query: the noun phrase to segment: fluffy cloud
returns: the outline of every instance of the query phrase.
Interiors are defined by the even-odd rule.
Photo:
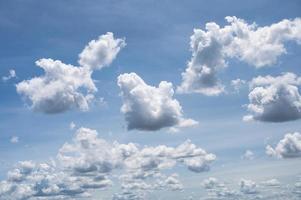
[[[119,52],[126,44],[124,40],[125,39],[115,39],[113,35],[113,33],[109,32],[107,34],[99,36],[98,40],[93,40],[89,42],[89,43],[80,54],[79,57],[79,64],[84,67],[91,69],[89,70],[100,69],[111,64],[112,62],[116,57]]]
[[[74,108],[78,108],[84,111],[88,110],[89,106],[89,102],[93,99],[93,93],[97,90],[91,77],[91,71],[88,71],[83,68],[65,64],[58,60],[46,59],[41,59],[36,62],[36,65],[40,67],[45,71],[45,75],[27,80],[21,82],[16,85],[18,93],[25,96],[30,100],[31,104],[31,108],[36,111],[47,113],[59,113]],[[86,95],[82,92],[86,90]]]
[[[44,70],[45,74],[41,76],[33,78],[29,80],[24,80],[16,85],[17,92],[25,97],[25,99],[29,100],[31,108],[36,111],[50,114],[53,113],[60,113],[72,109],[77,108],[83,111],[88,111],[90,102],[94,99],[94,94],[97,90],[91,77],[94,69],[99,69],[103,66],[109,65],[117,55],[121,48],[125,45],[124,40],[120,39],[114,39],[112,32],[105,35],[100,36],[98,40],[92,40],[80,55],[79,63],[84,66],[79,66],[79,67],[64,63],[58,60],[46,59],[44,58],[36,61],[36,65]]]
[[[190,169],[190,160],[202,160],[202,166],[197,166],[204,171],[208,170],[211,162],[215,160],[215,155],[210,154],[188,141],[175,147],[171,147],[162,145],[151,147],[141,147],[134,143],[122,144],[115,142],[111,143],[98,137],[98,133],[94,130],[86,128],[79,128],[71,143],[66,143],[60,148],[57,158],[44,163],[37,163],[30,161],[21,162],[13,169],[8,172],[7,179],[0,182],[0,197],[9,200],[40,199],[74,199],[78,197],[89,197],[94,189],[105,189],[109,187],[113,184],[113,177],[119,176],[119,179],[123,193],[114,195],[112,199],[146,199],[142,198],[147,191],[156,190],[182,190],[183,186],[179,180],[177,174],[167,175],[163,174],[164,170],[173,168],[177,165],[186,167]],[[190,170],[194,172],[201,172],[201,170]]]
[[[279,142],[274,149],[269,144],[266,148],[266,151],[267,155],[272,156],[274,156],[282,158],[301,157],[301,134],[297,132],[296,132],[291,134],[291,133],[286,134],[283,139],[279,141]]]
[[[2,79],[4,82],[9,80],[13,78],[16,78],[16,73],[14,69],[10,69],[9,71],[9,75],[5,76],[2,77]]]
[[[174,92],[172,84],[168,82],[164,81],[160,82],[159,87],[154,87],[146,84],[137,74],[133,73],[119,75],[118,80],[118,86],[120,87],[123,100],[123,104],[121,108],[121,111],[125,116],[128,126],[128,130],[136,129],[141,130],[147,130],[149,131],[158,130],[165,127],[182,127],[195,125],[198,123],[191,119],[184,119],[182,115],[182,108],[177,100],[173,98]]]
[[[178,88],[178,92],[183,93],[201,93],[207,95],[217,95],[223,92],[224,88],[217,77],[218,72],[227,66],[226,58],[234,58],[245,62],[258,68],[276,63],[278,57],[286,52],[284,44],[287,41],[295,41],[299,44],[301,44],[301,19],[297,18],[293,20],[283,20],[270,26],[258,27],[255,23],[251,24],[246,23],[244,20],[234,17],[228,17],[225,18],[229,24],[222,28],[218,24],[211,22],[206,24],[205,30],[199,29],[195,29],[193,34],[191,37],[190,45],[192,53],[192,57],[186,69],[182,74],[182,83]]]
[[[299,91],[299,87],[301,83],[301,78],[292,73],[286,73],[278,77],[266,76],[264,77],[260,76],[253,79],[250,84],[249,103],[247,107],[251,114],[243,117],[245,121],[255,120],[267,122],[282,122],[294,120],[301,118],[301,97]]]

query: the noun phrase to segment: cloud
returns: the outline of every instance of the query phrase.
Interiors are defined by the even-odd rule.
[[[235,92],[238,93],[242,87],[246,84],[246,81],[238,78],[238,79],[231,80],[231,85],[234,89]]]
[[[98,40],[93,40],[89,42],[89,43],[80,54],[79,57],[79,61],[78,61],[80,65],[89,69],[90,70],[100,69],[111,64],[112,62],[116,57],[119,52],[126,44],[124,39],[115,39],[113,33],[109,32],[107,34],[99,36]]]
[[[146,195],[147,191],[158,190],[182,190],[183,186],[179,180],[177,174],[165,175],[165,170],[183,166],[190,170],[189,160],[193,159],[202,160],[203,171],[208,170],[210,163],[214,161],[216,155],[210,154],[188,141],[185,142],[175,147],[165,146],[165,145],[141,147],[134,143],[122,144],[115,142],[110,142],[98,137],[98,133],[94,130],[86,128],[81,128],[76,131],[76,134],[71,143],[66,143],[60,148],[56,158],[46,162],[38,163],[31,161],[27,161],[19,162],[13,169],[8,172],[7,179],[0,182],[0,197],[9,200],[40,199],[75,199],[78,197],[86,198],[91,196],[93,191],[101,189],[106,189],[112,186],[114,180],[117,176],[123,193],[114,195],[113,199],[136,199]],[[194,172],[201,172],[200,170],[196,171],[192,170]]]
[[[16,86],[17,92],[28,100],[30,105],[30,108],[36,111],[49,114],[59,113],[76,108],[82,111],[86,111],[89,109],[89,105],[94,99],[94,94],[97,90],[97,89],[91,76],[94,70],[108,65],[113,61],[120,50],[125,44],[123,39],[114,39],[112,32],[105,35],[100,36],[98,40],[92,40],[80,55],[79,63],[84,66],[79,66],[79,67],[68,64],[66,64],[59,60],[46,59],[44,58],[36,61],[36,65],[44,70],[45,74],[44,75],[20,82]]]
[[[172,84],[168,82],[164,81],[160,82],[158,87],[151,86],[146,84],[136,73],[126,73],[119,75],[117,83],[121,90],[121,95],[123,100],[123,104],[121,108],[121,112],[125,115],[125,119],[127,123],[128,130],[136,129],[141,130],[151,131],[158,130],[165,127],[174,127],[178,128],[196,125],[198,123],[191,119],[187,119],[183,118],[183,114],[182,107],[176,99],[173,99],[174,92]]]
[[[280,183],[278,180],[273,178],[274,179],[270,179],[263,182],[264,185],[272,187],[280,187],[281,184]]]
[[[240,182],[240,191],[245,194],[254,194],[258,193],[257,188],[257,187],[256,183],[251,180],[247,180],[243,179]]]
[[[93,93],[97,91],[91,76],[92,71],[88,71],[83,68],[65,64],[58,60],[46,59],[41,59],[36,62],[36,65],[42,68],[46,73],[42,76],[33,78],[29,80],[22,81],[16,85],[17,92],[27,98],[31,103],[31,108],[35,111],[51,114],[63,112],[74,108],[78,108],[83,111],[87,111],[89,108],[89,104],[94,97]]]
[[[279,142],[276,146],[275,148],[274,148],[269,145],[266,147],[266,151],[267,155],[271,156],[275,156],[281,158],[286,158],[301,157],[301,134],[297,132],[293,133],[291,133],[285,134],[284,138],[281,140]]]
[[[218,73],[227,66],[227,58],[235,58],[258,68],[271,65],[276,63],[279,56],[286,53],[286,50],[284,44],[288,41],[295,41],[299,44],[301,44],[301,19],[297,18],[293,20],[289,20],[285,19],[269,26],[259,27],[255,23],[251,24],[246,23],[243,19],[229,16],[225,18],[229,25],[227,25],[222,28],[217,24],[213,22],[207,23],[204,30],[200,29],[194,29],[194,32],[190,39],[190,46],[192,53],[192,57],[187,66],[186,70],[182,74],[182,84],[176,89],[180,93],[199,93],[210,96],[214,95],[218,95],[224,91],[224,87],[218,78]]]
[[[69,125],[69,129],[72,130],[74,130],[76,126],[76,124],[72,121]]]
[[[247,106],[247,108],[252,114],[244,116],[244,120],[247,121],[254,120],[266,122],[282,122],[296,120],[301,118],[301,97],[299,91],[299,87],[301,83],[301,78],[292,73],[286,73],[276,77],[268,76],[264,77],[260,76],[253,79],[250,84],[250,88],[249,99],[250,102]]]
[[[14,78],[18,77],[16,75],[16,73],[14,69],[10,69],[9,71],[9,75],[8,76],[4,76],[3,75],[2,80],[5,82],[13,78]]]
[[[242,159],[249,160],[253,160],[254,158],[254,153],[250,150],[246,150],[246,151],[242,157]]]
[[[19,141],[19,137],[15,136],[13,136],[12,138],[11,136],[10,142],[13,143],[18,143]]]

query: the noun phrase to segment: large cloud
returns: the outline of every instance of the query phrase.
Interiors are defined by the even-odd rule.
[[[261,76],[253,79],[250,84],[249,103],[247,107],[251,114],[244,117],[244,120],[255,120],[267,122],[282,122],[294,120],[301,118],[301,97],[299,91],[299,87],[301,83],[301,78],[292,73],[287,73],[277,77],[267,76],[263,77]]]
[[[289,133],[285,135],[283,139],[279,141],[279,142],[274,149],[269,144],[266,148],[266,153],[270,156],[274,156],[282,158],[288,158],[297,157],[301,157],[301,134],[297,132],[293,133]]]
[[[137,74],[133,73],[119,75],[118,80],[118,84],[121,90],[121,94],[123,99],[123,103],[121,111],[125,116],[126,122],[127,120],[129,130],[135,129],[152,131],[153,130],[158,130],[165,127],[180,127],[189,126],[197,124],[197,122],[191,119],[184,119],[182,115],[182,109],[179,103],[176,99],[173,99],[174,92],[172,84],[168,82],[164,81],[160,82],[159,87],[154,87],[146,84]]]
[[[100,36],[98,40],[92,40],[80,55],[80,59],[79,62],[82,66],[77,67],[69,64],[65,64],[58,60],[46,59],[44,58],[36,61],[36,65],[44,70],[45,74],[44,75],[20,82],[16,86],[17,92],[25,97],[30,102],[30,106],[33,110],[45,113],[60,113],[74,108],[78,108],[83,111],[89,110],[89,104],[94,98],[94,94],[97,90],[91,77],[94,69],[98,69],[111,63],[121,48],[125,45],[124,40],[120,39],[114,39],[112,32],[105,35]]]
[[[122,193],[114,195],[113,199],[129,199],[130,197],[137,198],[145,195],[145,191],[156,190],[182,190],[183,186],[179,180],[177,174],[165,175],[164,170],[171,169],[178,165],[179,167],[184,166],[190,169],[190,160],[199,160],[199,170],[191,170],[193,172],[199,172],[208,170],[211,162],[215,161],[215,155],[210,154],[188,141],[185,142],[175,147],[170,147],[165,145],[142,147],[136,144],[131,143],[127,144],[121,144],[117,142],[112,143],[98,137],[98,133],[94,130],[86,128],[79,128],[71,143],[66,143],[60,148],[57,158],[43,163],[36,163],[32,161],[28,161],[20,162],[15,168],[8,172],[7,179],[0,182],[0,199],[14,200],[35,199],[75,199],[78,197],[89,197],[91,192],[97,189],[105,189],[113,184],[113,177],[119,177]]]
[[[182,74],[182,83],[178,88],[178,92],[183,93],[201,93],[207,95],[217,95],[223,92],[224,88],[217,77],[217,73],[227,65],[226,58],[236,58],[258,68],[260,67],[272,65],[276,62],[278,57],[287,52],[283,44],[287,41],[295,41],[299,44],[301,44],[301,19],[297,18],[293,20],[283,20],[270,26],[258,27],[255,23],[251,24],[246,23],[244,20],[229,16],[225,18],[229,24],[222,28],[214,22],[207,23],[205,29],[205,30],[195,28],[194,33],[191,37],[190,45],[192,53],[192,57],[186,69]]]

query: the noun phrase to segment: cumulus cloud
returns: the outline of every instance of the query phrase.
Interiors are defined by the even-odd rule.
[[[268,76],[264,77],[260,76],[253,79],[250,84],[250,88],[249,99],[250,103],[247,105],[247,109],[252,113],[243,117],[245,121],[255,120],[267,122],[282,122],[294,120],[301,118],[301,97],[299,92],[299,88],[301,83],[301,78],[296,75],[292,73],[286,73],[276,77]]]
[[[286,53],[285,42],[290,41],[295,41],[299,44],[301,44],[301,19],[297,18],[293,20],[289,20],[285,19],[269,26],[258,27],[255,23],[251,24],[246,23],[243,19],[229,16],[225,18],[229,25],[227,25],[222,28],[217,24],[213,22],[207,23],[204,30],[200,29],[194,29],[194,32],[190,39],[190,46],[192,53],[192,57],[186,69],[182,74],[182,82],[177,91],[181,93],[199,93],[207,95],[218,95],[224,91],[224,87],[218,78],[218,73],[227,66],[227,58],[235,58],[258,68],[275,64],[279,56]]]
[[[89,70],[100,69],[111,64],[112,62],[116,57],[119,52],[126,44],[124,39],[115,39],[113,33],[109,32],[107,34],[99,36],[98,40],[93,40],[89,42],[89,43],[79,55],[79,64],[84,67],[89,68]]]
[[[10,69],[9,72],[10,73],[6,76],[4,76],[3,75],[2,80],[5,82],[13,78],[16,78],[16,73],[14,69]]]
[[[121,112],[125,115],[125,119],[127,123],[128,130],[136,129],[141,130],[145,130],[149,131],[158,130],[165,127],[174,127],[178,128],[196,125],[198,123],[191,119],[187,119],[183,118],[183,113],[182,108],[179,102],[175,99],[173,99],[174,92],[172,84],[168,82],[164,81],[160,82],[158,87],[151,86],[146,84],[136,73],[126,73],[119,75],[117,83],[121,90],[121,95],[123,99],[123,104],[121,108]]]
[[[285,135],[283,139],[279,141],[275,148],[274,148],[269,145],[266,148],[266,154],[270,156],[275,156],[280,158],[284,158],[301,157],[301,134],[297,132],[293,133],[289,133]]]
[[[44,75],[20,82],[16,86],[17,92],[28,100],[31,108],[35,111],[51,114],[56,113],[60,113],[72,109],[77,108],[83,111],[87,111],[97,89],[91,76],[94,69],[99,69],[103,66],[106,66],[110,64],[124,45],[124,40],[120,39],[114,39],[112,32],[105,35],[100,36],[98,40],[92,40],[80,55],[79,64],[84,66],[75,66],[68,64],[66,64],[59,60],[47,59],[44,58],[36,61],[36,65],[44,70]]]
[[[190,164],[188,161],[193,159],[202,160],[202,166],[198,166],[204,171],[208,170],[210,163],[214,161],[216,155],[210,154],[188,141],[174,147],[162,145],[151,147],[152,146],[141,147],[134,143],[122,144],[115,142],[109,142],[98,137],[98,133],[94,130],[86,128],[81,128],[77,130],[72,142],[66,143],[60,148],[56,159],[52,159],[47,162],[39,163],[31,161],[26,161],[18,163],[13,169],[8,172],[7,179],[0,182],[0,197],[9,200],[40,199],[74,199],[78,197],[91,197],[91,192],[97,189],[105,189],[109,187],[113,184],[113,177],[119,177],[122,193],[114,195],[113,199],[146,199],[142,198],[147,191],[156,190],[182,190],[183,186],[179,179],[177,174],[165,175],[164,170],[174,168],[177,164],[179,167],[184,166],[190,169]],[[190,170],[193,172],[201,172],[201,170]]]

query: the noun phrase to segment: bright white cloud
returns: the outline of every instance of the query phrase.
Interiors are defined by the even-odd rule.
[[[249,100],[250,102],[247,107],[251,114],[244,117],[245,121],[255,120],[267,122],[281,122],[295,120],[301,118],[301,97],[299,92],[299,88],[301,83],[301,78],[292,73],[286,73],[278,77],[266,76],[264,77],[260,76],[255,78],[251,81],[250,86]]]
[[[9,80],[13,78],[16,78],[16,73],[14,69],[10,69],[9,72],[10,73],[6,76],[3,76],[2,79],[4,82]]]
[[[128,73],[119,75],[118,80],[118,86],[120,87],[123,100],[123,104],[121,108],[121,112],[125,115],[125,119],[127,123],[128,130],[136,129],[141,130],[145,130],[149,131],[158,130],[165,127],[174,127],[178,128],[196,125],[198,123],[191,119],[187,119],[183,118],[183,114],[182,107],[176,99],[173,99],[174,92],[172,84],[168,82],[164,81],[160,82],[158,87],[151,86],[146,84],[136,73]]]
[[[33,78],[29,80],[24,80],[16,85],[17,92],[25,97],[25,99],[29,100],[30,106],[35,111],[46,113],[60,113],[72,109],[77,108],[83,111],[88,111],[90,102],[94,99],[94,94],[97,90],[91,77],[94,69],[99,69],[103,66],[108,66],[113,61],[120,50],[125,44],[123,39],[114,39],[112,32],[105,35],[100,36],[98,40],[92,40],[80,55],[80,59],[79,62],[82,66],[77,67],[69,64],[65,64],[58,60],[46,59],[44,58],[36,61],[36,65],[44,70],[45,74],[41,76]]]
[[[36,65],[42,68],[46,73],[42,76],[33,78],[29,80],[22,81],[16,85],[17,92],[27,98],[31,103],[31,108],[36,111],[47,113],[59,113],[74,108],[78,108],[83,111],[89,110],[89,102],[94,98],[93,93],[97,90],[91,77],[91,71],[88,71],[84,68],[74,66],[65,64],[58,60],[46,59],[41,59],[36,62]]]
[[[111,64],[112,62],[116,57],[119,52],[126,44],[124,39],[115,39],[113,33],[109,32],[107,34],[99,36],[98,40],[93,40],[89,42],[89,43],[80,54],[79,57],[79,61],[78,61],[80,65],[89,69],[90,70],[100,69]]]
[[[279,141],[275,148],[274,148],[269,145],[266,147],[266,151],[267,155],[271,156],[275,156],[280,158],[284,158],[301,157],[301,134],[297,132],[293,133],[289,133],[285,135],[283,139]]]
[[[210,154],[188,141],[175,147],[170,147],[165,145],[142,147],[134,143],[122,144],[115,142],[111,143],[98,137],[98,133],[94,130],[86,128],[79,128],[71,143],[66,143],[60,148],[57,158],[46,163],[37,163],[30,161],[21,162],[13,169],[8,172],[7,179],[0,182],[0,197],[7,200],[40,199],[74,199],[78,197],[89,197],[94,189],[105,189],[109,187],[114,183],[112,177],[118,176],[123,193],[114,195],[113,199],[123,199],[130,196],[140,197],[146,194],[145,192],[155,190],[182,190],[183,186],[179,179],[177,174],[167,175],[163,174],[164,170],[174,168],[176,165],[181,166],[185,166],[190,170],[190,165],[188,161],[192,159],[201,160],[203,167],[199,166],[204,171],[208,170],[210,163],[214,161],[216,155]],[[199,171],[191,170],[195,172],[202,172]]]
[[[217,24],[212,22],[206,24],[205,30],[195,28],[194,33],[191,37],[190,45],[192,53],[192,57],[186,69],[182,74],[182,83],[178,88],[178,92],[183,93],[201,93],[207,95],[218,95],[224,91],[224,87],[220,82],[217,76],[218,72],[227,66],[226,58],[236,58],[258,68],[265,66],[269,66],[276,63],[278,57],[286,52],[284,44],[288,41],[295,41],[299,44],[301,44],[301,19],[297,18],[293,20],[289,20],[285,19],[269,26],[259,27],[254,23],[250,24],[239,18],[229,16],[225,18],[229,25],[227,25],[222,28]]]

